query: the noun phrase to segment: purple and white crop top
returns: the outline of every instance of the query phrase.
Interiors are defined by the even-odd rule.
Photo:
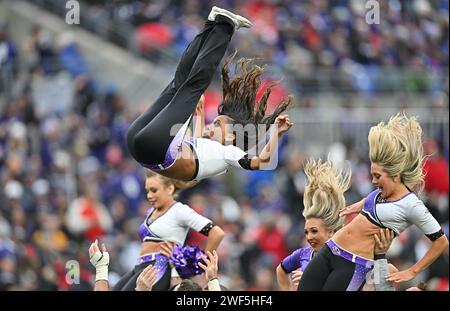
[[[435,218],[431,214],[421,200],[417,197],[415,193],[410,192],[398,200],[392,201],[383,201],[380,195],[381,191],[377,189],[367,196],[361,213],[371,222],[376,225],[383,228],[388,228],[394,231],[396,235],[398,235],[411,225],[414,224],[422,230],[426,236],[430,238],[432,241],[440,237],[443,233],[441,227]]]
[[[290,255],[283,259],[280,264],[281,268],[287,273],[291,273],[293,271],[298,269],[299,268],[303,271],[305,270],[307,265],[308,265],[312,258],[313,252],[314,251],[312,247],[308,246],[309,247],[300,248],[296,250]]]
[[[147,213],[144,221],[139,228],[139,236],[142,242],[149,241],[159,242],[164,241],[174,242],[183,246],[189,229],[193,229],[199,232],[212,222],[211,220],[199,214],[187,205],[177,202],[163,214],[151,222],[148,221],[155,208],[150,208]]]

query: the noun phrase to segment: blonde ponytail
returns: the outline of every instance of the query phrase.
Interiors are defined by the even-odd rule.
[[[351,180],[351,171],[350,167],[335,170],[329,157],[327,161],[323,163],[320,159],[316,161],[312,159],[309,159],[304,169],[308,180],[304,195],[304,206],[303,215],[305,219],[312,218],[317,218],[321,219],[329,230],[338,230],[343,224],[343,218],[339,217],[339,212],[345,205],[344,192],[349,189]]]
[[[422,188],[424,178],[423,167],[423,159],[422,128],[415,117],[408,118],[405,114],[398,114],[390,118],[388,123],[381,122],[377,125],[371,128],[368,136],[370,161],[382,166],[388,175],[392,177],[399,176],[402,183],[409,187],[419,190]]]

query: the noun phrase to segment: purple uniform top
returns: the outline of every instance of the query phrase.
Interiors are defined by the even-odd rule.
[[[299,268],[303,271],[305,270],[307,265],[308,265],[312,258],[313,251],[314,251],[312,247],[308,246],[309,247],[300,248],[296,250],[290,255],[281,261],[281,266],[286,273],[290,273],[295,270]]]

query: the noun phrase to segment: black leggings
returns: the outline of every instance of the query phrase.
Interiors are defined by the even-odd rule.
[[[302,275],[298,288],[299,291],[343,291],[350,290],[350,288],[355,288],[355,290],[361,290],[365,282],[365,268],[341,257],[334,255],[326,244],[325,244],[313,258],[306,268]]]
[[[170,131],[173,126],[186,123],[194,112],[198,101],[213,79],[216,70],[227,49],[229,43],[234,32],[234,25],[231,20],[219,14],[214,22],[207,21],[204,28],[189,45],[183,55],[176,70],[174,78],[164,90],[156,101],[141,115],[133,122],[128,130],[127,137],[128,148],[132,156],[139,162],[143,164],[163,164],[169,146],[174,138]]]
[[[136,266],[129,272],[124,275],[115,285],[112,290],[115,291],[134,291],[136,287],[136,282],[138,277],[141,273],[149,264],[153,264],[155,262],[148,262],[146,263],[142,263]],[[164,273],[160,280],[155,283],[152,288],[152,291],[168,291],[170,287],[171,276],[171,272],[170,268],[167,268]]]

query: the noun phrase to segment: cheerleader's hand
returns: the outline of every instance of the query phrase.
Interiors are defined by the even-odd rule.
[[[205,277],[207,281],[210,281],[217,278],[218,272],[218,256],[216,250],[211,251],[213,252],[207,251],[207,256],[203,255],[202,258],[206,265],[198,261],[198,265],[205,271]]]
[[[274,123],[277,127],[278,131],[278,135],[281,135],[287,132],[293,125],[293,124],[290,120],[288,115],[281,115],[276,118]]]
[[[352,214],[361,212],[362,209],[364,205],[365,199],[365,198],[361,200],[360,201],[353,204],[345,207],[340,210],[340,212],[339,216],[342,217]]]
[[[298,285],[302,276],[303,272],[299,269],[295,270],[294,270],[291,275],[291,280],[292,286],[291,290],[296,291],[298,287]]]
[[[96,281],[101,280],[108,280],[108,269],[110,257],[105,244],[102,242],[102,251],[99,250],[98,244],[98,240],[91,244],[89,249],[90,263],[95,267],[96,271]]]
[[[404,282],[408,281],[412,279],[416,276],[416,274],[412,269],[408,269],[406,270],[397,272],[389,274],[386,278],[387,281],[391,281],[397,283]]]
[[[204,114],[204,110],[205,96],[203,95],[202,94],[197,104],[195,112],[195,115],[200,116],[202,116]]]
[[[138,291],[151,291],[153,286],[156,281],[157,277],[157,273],[156,269],[153,265],[149,265],[144,269],[138,277],[136,282],[136,286],[135,290]]]
[[[173,250],[175,243],[171,242],[168,242],[166,241],[159,244],[159,252],[165,256],[169,258],[173,254]]]

